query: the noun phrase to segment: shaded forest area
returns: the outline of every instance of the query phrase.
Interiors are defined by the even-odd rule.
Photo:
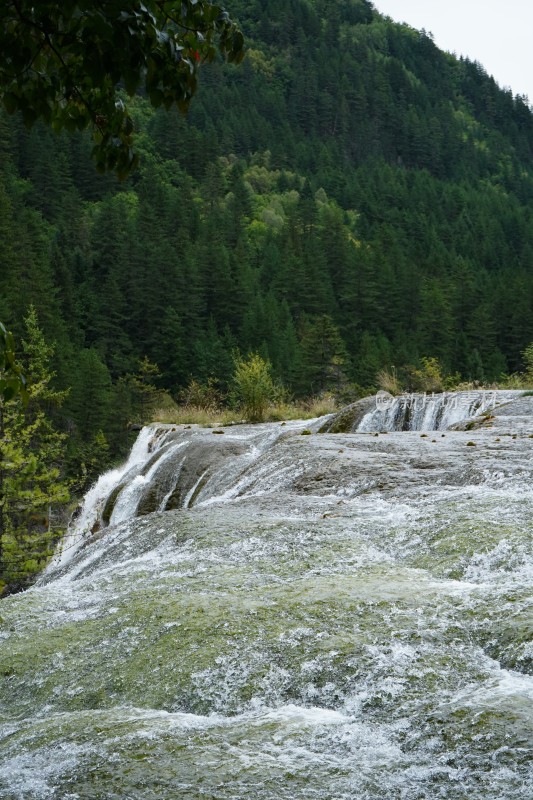
[[[520,354],[533,339],[533,116],[525,99],[500,89],[480,65],[440,52],[428,35],[383,18],[365,0],[278,0],[247,2],[226,3],[245,33],[249,53],[241,66],[214,64],[202,68],[201,87],[188,116],[153,109],[141,96],[132,101],[142,166],[125,182],[97,174],[91,162],[89,135],[57,137],[43,126],[27,131],[17,118],[0,117],[0,318],[21,338],[22,322],[33,305],[47,341],[55,345],[53,360],[57,390],[71,389],[60,408],[52,412],[68,437],[68,469],[75,473],[82,462],[89,477],[129,446],[127,429],[132,417],[132,383],[146,357],[161,370],[160,386],[175,395],[193,379],[203,383],[212,377],[225,392],[234,368],[233,353],[257,352],[272,363],[274,376],[297,398],[352,385],[354,392],[374,386],[377,370],[436,357],[445,369],[470,380],[489,381],[521,368]]]

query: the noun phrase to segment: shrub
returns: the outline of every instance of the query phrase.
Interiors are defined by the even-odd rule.
[[[511,389],[530,389],[533,385],[533,341],[521,353],[525,369],[523,372],[517,372],[506,375],[502,375],[499,382],[502,388]]]
[[[533,341],[525,349],[522,353],[522,357],[524,362],[525,368],[524,375],[525,381],[529,384],[533,384]]]
[[[233,392],[236,403],[246,420],[250,422],[260,422],[264,420],[266,410],[270,402],[274,400],[279,392],[271,376],[271,364],[256,353],[252,353],[247,358],[235,357],[235,370],[233,378]]]
[[[442,367],[438,359],[433,357],[422,357],[420,368],[406,367],[405,371],[408,377],[409,390],[421,392],[442,392],[446,390],[454,389],[460,381],[459,374],[445,375]]]
[[[190,380],[188,386],[179,393],[179,400],[182,405],[193,407],[210,411],[217,411],[223,406],[223,397],[217,385],[217,380],[210,376],[204,384],[194,379]]]

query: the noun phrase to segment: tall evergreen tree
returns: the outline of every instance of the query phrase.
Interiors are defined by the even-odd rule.
[[[35,310],[31,308],[25,321],[26,335],[22,343],[23,364],[28,380],[28,401],[25,405],[18,396],[6,401],[0,397],[0,581],[11,590],[25,586],[44,565],[54,543],[62,535],[61,526],[53,516],[55,508],[66,503],[69,498],[68,486],[61,474],[64,458],[66,436],[55,429],[50,418],[50,412],[64,401],[65,393],[53,388],[50,364],[53,348],[46,343],[39,327]]]

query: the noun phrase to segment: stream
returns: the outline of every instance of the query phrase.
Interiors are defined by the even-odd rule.
[[[216,428],[152,425],[142,430],[126,464],[102,476],[90,492],[54,560],[33,588],[0,602],[0,799],[5,800],[520,800],[533,796],[533,484],[533,399],[516,393],[421,399],[406,416],[407,399],[376,400],[352,433],[319,433],[325,420]]]

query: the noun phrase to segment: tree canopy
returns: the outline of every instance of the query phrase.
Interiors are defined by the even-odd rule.
[[[93,156],[100,171],[116,170],[120,178],[126,176],[138,162],[133,147],[134,124],[121,95],[144,91],[154,107],[176,105],[184,112],[195,92],[199,65],[214,59],[218,50],[226,60],[237,62],[242,60],[244,43],[242,33],[223,8],[205,0],[90,0],[34,3],[30,0],[11,0],[0,6],[0,98],[8,113],[20,111],[28,127],[40,118],[57,131],[73,131],[92,127],[94,141]]]
[[[24,400],[27,396],[26,391],[26,380],[19,365],[16,360],[15,353],[15,342],[12,334],[0,321],[0,400],[9,400],[16,395],[20,394]]]

